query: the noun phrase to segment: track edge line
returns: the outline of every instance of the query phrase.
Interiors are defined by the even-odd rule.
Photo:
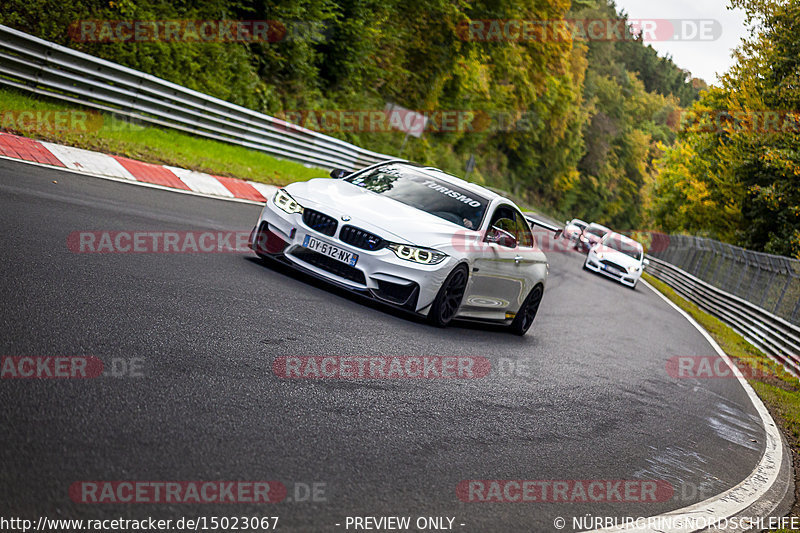
[[[645,522],[657,523],[660,518],[663,525],[673,524],[673,527],[654,527],[631,525],[626,525],[595,530],[607,533],[636,531],[649,532],[690,533],[712,528],[721,521],[734,517],[762,500],[778,481],[784,461],[791,458],[782,434],[765,405],[745,379],[741,372],[708,332],[692,317],[645,280],[639,280],[647,287],[679,313],[699,331],[730,368],[745,391],[760,417],[765,429],[765,450],[759,462],[749,476],[735,486],[719,494],[696,504],[647,518]],[[779,507],[785,498],[785,494],[770,505],[771,509],[767,515]],[[793,493],[794,482],[792,478],[786,489]],[[793,478],[792,468],[783,469],[788,472],[789,477]],[[703,521],[704,527],[691,527]],[[749,527],[739,531],[746,531],[753,528]],[[750,517],[757,519],[762,517]]]

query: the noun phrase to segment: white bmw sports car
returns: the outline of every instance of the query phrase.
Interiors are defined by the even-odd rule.
[[[584,269],[603,274],[616,280],[625,285],[635,289],[644,268],[649,262],[644,256],[643,248],[640,243],[621,234],[613,232],[608,232],[601,241],[589,250],[584,265]]]
[[[488,190],[435,169],[400,161],[388,161],[351,173],[335,169],[331,174],[335,179],[323,178],[293,183],[281,189],[266,204],[250,237],[250,246],[260,257],[271,257],[350,290],[427,317],[432,324],[443,327],[455,318],[506,324],[511,331],[524,336],[537,314],[548,271],[547,258],[537,246],[528,223],[514,203]]]

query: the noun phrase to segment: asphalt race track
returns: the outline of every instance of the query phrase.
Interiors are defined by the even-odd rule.
[[[666,372],[667,359],[678,355],[715,356],[712,348],[685,319],[642,284],[635,291],[581,270],[582,255],[550,252],[551,277],[533,329],[522,339],[492,328],[460,324],[441,330],[244,254],[78,254],[66,247],[70,232],[90,230],[251,230],[260,207],[162,191],[3,160],[0,164],[0,217],[2,221],[1,356],[94,356],[104,361],[137,361],[138,374],[90,379],[0,379],[0,515],[73,518],[237,516],[280,516],[279,531],[345,531],[346,516],[452,516],[457,531],[554,531],[553,519],[580,516],[651,516],[698,502],[735,485],[749,475],[763,453],[763,428],[743,389],[735,379],[675,379]],[[82,504],[70,500],[69,485],[81,480],[279,480],[289,489],[288,500],[273,504]],[[483,379],[326,380],[278,378],[271,368],[276,356],[477,356],[489,358],[493,371]],[[479,503],[459,501],[455,490],[461,480],[661,480],[674,486],[674,497],[658,503]],[[295,489],[317,482],[325,491],[315,502],[295,501]]]

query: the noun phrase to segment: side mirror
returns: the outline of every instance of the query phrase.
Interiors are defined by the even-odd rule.
[[[494,226],[493,225],[487,233],[486,241],[490,243],[494,243],[507,248],[517,248],[517,239],[510,233]]]
[[[647,266],[651,263],[650,262],[649,260],[645,258],[643,261],[643,266]]]
[[[558,239],[562,236],[563,232],[563,229],[560,229],[556,231],[554,235],[554,239]]]
[[[330,172],[330,176],[335,179],[341,179],[351,174],[352,172],[342,169],[334,169]]]

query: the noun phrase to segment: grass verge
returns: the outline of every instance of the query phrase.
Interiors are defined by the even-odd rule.
[[[278,159],[267,154],[235,145],[194,136],[176,131],[138,124],[123,120],[108,113],[98,113],[70,104],[26,94],[12,89],[0,88],[0,130],[32,138],[126,157],[151,163],[164,164],[220,175],[279,185],[328,175],[324,169],[306,167],[299,163]],[[61,125],[56,122],[56,116],[65,119]]]
[[[689,314],[705,329],[740,368],[749,368],[753,372],[744,372],[746,376],[756,376],[748,379],[748,383],[752,386],[782,430],[794,455],[800,452],[800,384],[796,378],[784,370],[782,366],[774,361],[717,318],[704,311],[678,294],[669,286],[648,274],[643,274],[644,278],[669,299]],[[797,502],[800,491],[800,474],[797,463],[795,467],[796,498],[791,514],[800,516],[800,507]],[[791,530],[778,530],[782,532]]]

